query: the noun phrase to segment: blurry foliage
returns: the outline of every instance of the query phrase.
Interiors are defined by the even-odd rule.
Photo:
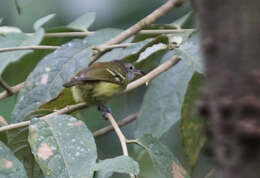
[[[116,119],[121,119],[135,112],[139,112],[138,119],[122,128],[123,132],[127,138],[135,139],[139,146],[133,145],[128,145],[130,157],[122,156],[120,144],[114,132],[107,133],[95,139],[91,132],[108,125],[107,121],[103,120],[100,113],[93,107],[81,110],[72,116],[68,115],[57,115],[43,121],[36,118],[72,103],[70,92],[63,89],[62,84],[78,71],[87,65],[92,55],[92,47],[102,44],[123,31],[122,29],[109,28],[101,29],[86,37],[62,37],[45,37],[45,33],[74,32],[86,31],[95,20],[95,13],[87,13],[72,21],[66,26],[57,26],[50,28],[42,28],[50,20],[56,20],[53,14],[40,19],[34,24],[35,31],[34,36],[28,36],[20,30],[11,28],[3,32],[4,27],[0,27],[0,32],[4,33],[0,38],[3,42],[0,47],[31,45],[37,44],[42,45],[62,46],[56,50],[13,51],[0,53],[0,63],[2,76],[11,86],[25,80],[25,86],[17,95],[0,100],[0,114],[10,123],[20,122],[33,117],[29,129],[23,128],[1,133],[0,138],[3,143],[0,144],[0,162],[9,163],[4,160],[10,157],[15,163],[15,168],[2,167],[9,164],[0,164],[0,175],[12,174],[27,177],[98,177],[129,177],[128,173],[138,174],[142,178],[150,177],[199,178],[203,177],[208,173],[210,166],[205,170],[203,165],[210,165],[209,161],[200,156],[204,138],[200,135],[202,124],[194,114],[194,103],[197,98],[197,89],[201,86],[200,79],[203,73],[197,32],[184,31],[189,28],[196,28],[193,12],[187,12],[189,5],[185,5],[184,7],[169,15],[168,19],[178,19],[169,23],[149,25],[146,29],[184,29],[183,32],[174,33],[165,35],[154,35],[138,34],[124,41],[124,43],[134,42],[133,45],[123,48],[116,48],[106,52],[99,61],[109,61],[115,59],[130,61],[147,73],[162,63],[177,55],[183,59],[176,65],[150,82],[148,87],[142,86],[130,92],[115,97],[108,102]],[[24,2],[17,0],[17,6],[22,7]],[[140,17],[136,18],[136,14],[131,16],[136,22]],[[131,21],[130,16],[127,23],[117,25],[124,26]],[[195,167],[196,174],[193,174],[191,167]],[[173,44],[178,46],[174,49],[170,48]],[[44,81],[44,77],[48,76],[48,80]],[[30,40],[34,37],[38,40]]]

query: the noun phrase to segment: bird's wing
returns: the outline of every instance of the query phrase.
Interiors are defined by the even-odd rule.
[[[92,66],[85,69],[84,69],[78,73],[72,78],[71,78],[69,82],[66,83],[62,86],[66,87],[70,87],[78,84],[82,84],[91,81],[103,81],[120,84],[124,84],[128,82],[126,71],[122,64],[120,62],[116,61],[111,61],[113,62],[100,63],[96,63],[92,65]]]

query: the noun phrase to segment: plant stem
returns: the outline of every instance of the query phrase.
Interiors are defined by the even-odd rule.
[[[51,33],[47,33],[43,36],[46,38],[61,37],[84,37],[95,33],[95,31],[88,31],[84,32],[65,32]],[[188,31],[196,31],[196,29],[163,29],[161,30],[141,30],[138,32],[136,33],[141,34],[167,34],[176,33],[180,33]],[[27,33],[27,35],[31,36],[34,34],[32,33]]]
[[[47,50],[54,50],[60,47],[58,46],[50,46],[44,45],[40,45],[38,46],[22,46],[12,47],[4,48],[0,48],[0,52],[12,51],[21,50],[44,50],[42,49]]]
[[[12,95],[14,93],[11,87],[3,80],[1,76],[0,77],[0,85],[5,89],[7,93]]]
[[[106,113],[105,117],[106,115],[106,117],[110,122],[116,133],[119,138],[123,152],[123,155],[128,156],[128,152],[127,143],[126,145],[127,140],[122,132],[119,127],[117,123],[111,113]],[[129,174],[131,178],[135,178],[135,175],[131,174]]]
[[[165,14],[169,11],[176,6],[180,6],[181,5],[183,1],[181,0],[168,0],[167,2],[157,9],[143,19],[121,33],[115,37],[108,41],[102,45],[98,46],[98,47],[100,52],[94,55],[91,60],[89,64],[90,65],[96,61],[107,49],[104,46],[117,44],[120,43],[141,30],[146,26],[152,23]]]
[[[139,79],[135,80],[135,81],[130,83],[124,91],[123,93],[128,92],[146,83],[147,83],[162,73],[166,71],[170,68],[176,64],[180,61],[180,58],[176,56],[174,56],[174,57],[168,60],[154,69],[150,72],[144,76]]]
[[[138,113],[134,113],[130,115],[121,120],[117,123],[119,127],[126,125],[131,122],[135,120],[136,120]],[[110,125],[93,132],[93,136],[96,137],[98,137],[107,133],[113,130],[113,127]]]
[[[76,110],[86,107],[88,105],[85,103],[80,103],[78,104],[67,106],[64,108],[52,113],[45,116],[39,118],[39,119],[43,119],[43,120],[48,118],[54,115],[59,114],[69,113]],[[9,130],[18,128],[22,127],[27,126],[30,124],[30,121],[25,121],[17,123],[13,124],[10,124],[6,126],[0,127],[0,132],[6,131]]]
[[[24,82],[21,83],[16,85],[12,87],[11,86],[12,93],[8,93],[6,90],[0,93],[0,99],[3,99],[16,93],[24,86]]]

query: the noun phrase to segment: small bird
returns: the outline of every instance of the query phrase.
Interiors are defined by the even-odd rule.
[[[128,83],[134,79],[136,75],[145,75],[141,70],[135,69],[134,65],[130,63],[117,60],[108,62],[102,62],[96,63],[87,68],[83,69],[79,72],[67,82],[63,84],[64,87],[69,88],[71,87],[73,97],[76,102],[86,102],[88,106],[92,106],[97,105],[99,110],[103,112],[103,117],[107,111],[111,113],[111,109],[104,104],[109,98],[121,92],[126,88]]]

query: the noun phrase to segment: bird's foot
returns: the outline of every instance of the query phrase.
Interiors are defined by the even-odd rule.
[[[112,114],[112,112],[110,108],[106,105],[105,104],[101,104],[98,106],[98,110],[102,112],[102,116],[106,121],[107,119],[106,114],[108,113]]]

